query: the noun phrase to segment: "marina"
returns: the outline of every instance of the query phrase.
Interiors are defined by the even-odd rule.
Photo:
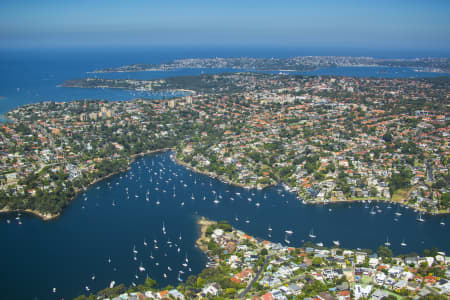
[[[160,287],[170,284],[176,285],[191,274],[197,274],[206,266],[214,265],[195,244],[199,235],[197,221],[201,215],[213,220],[228,220],[234,227],[257,237],[295,247],[307,242],[328,247],[365,248],[375,250],[382,244],[388,245],[397,254],[415,252],[420,253],[425,249],[436,247],[446,252],[450,251],[450,240],[441,238],[449,235],[449,216],[420,215],[399,205],[373,201],[369,203],[346,203],[307,205],[285,186],[278,186],[260,190],[243,188],[226,184],[216,179],[190,171],[174,162],[168,152],[137,159],[126,173],[117,174],[97,183],[74,199],[58,218],[45,222],[30,214],[8,213],[0,215],[1,253],[0,262],[5,271],[0,274],[2,297],[14,299],[52,299],[71,298],[85,292],[93,292],[120,284],[130,286],[142,283],[147,276],[158,281]],[[82,51],[70,52],[3,52],[0,58],[2,100],[0,104],[0,111],[4,113],[18,106],[45,101],[69,101],[79,99],[129,100],[139,97],[155,99],[177,95],[113,89],[88,89],[66,88],[59,86],[64,80],[92,76],[86,71],[138,61],[160,62],[173,58],[196,55],[210,57],[211,50],[152,50],[126,52]],[[322,68],[311,72],[288,72],[289,74],[391,77],[400,78],[442,76],[438,73],[416,72],[409,68],[391,68],[363,67]],[[230,69],[185,69],[169,71],[107,73],[94,75],[103,78],[155,79],[176,76],[234,71]],[[235,53],[252,56],[260,50],[251,49],[247,52],[216,49],[215,55]],[[273,56],[272,51],[258,55]],[[302,54],[296,51],[284,55],[297,55]]]
[[[245,300],[450,300],[450,17],[450,1],[223,1],[5,1],[1,1],[0,70],[0,300],[147,300]]]
[[[108,287],[112,281],[132,285],[142,283],[147,276],[158,281],[161,287],[170,284],[175,285],[188,276],[199,272],[209,263],[203,252],[194,245],[199,235],[196,222],[201,215],[213,220],[227,220],[235,227],[259,238],[297,247],[308,241],[318,246],[377,249],[381,245],[391,244],[390,248],[397,254],[421,251],[426,248],[437,247],[445,252],[450,250],[450,242],[439,237],[449,235],[448,216],[424,216],[427,222],[417,222],[417,213],[398,205],[395,210],[387,210],[388,203],[376,203],[381,211],[372,216],[369,210],[364,208],[364,203],[313,205],[304,205],[293,193],[273,187],[262,190],[239,188],[191,171],[179,165],[173,160],[171,151],[136,159],[127,172],[108,178],[77,197],[59,218],[47,223],[26,214],[4,214],[0,216],[0,231],[8,242],[2,250],[1,261],[12,272],[1,275],[2,289],[9,295],[17,295],[22,274],[19,270],[25,268],[35,275],[32,290],[42,297],[76,296],[87,287],[93,291]],[[59,276],[62,265],[70,278]],[[261,203],[258,208],[248,198]],[[80,282],[81,286],[73,286],[70,281]],[[23,298],[30,298],[38,295],[30,293]],[[175,194],[164,192],[172,190]],[[115,206],[110,205],[114,199]]]

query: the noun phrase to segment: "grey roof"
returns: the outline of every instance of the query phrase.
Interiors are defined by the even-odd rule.
[[[379,289],[378,289],[372,294],[372,298],[373,297],[380,299],[384,297],[386,297],[390,294],[387,291]]]
[[[347,282],[344,282],[340,284],[335,287],[339,290],[346,290],[350,287],[349,286]]]
[[[288,285],[288,288],[293,291],[296,292],[296,291],[300,291],[302,289],[296,284],[292,283]]]

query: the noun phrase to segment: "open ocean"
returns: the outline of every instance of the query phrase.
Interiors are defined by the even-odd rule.
[[[371,203],[367,209],[363,203],[323,205],[304,205],[292,194],[277,186],[263,190],[248,190],[226,184],[203,175],[194,173],[174,163],[168,152],[137,159],[130,170],[99,183],[77,197],[58,220],[44,222],[32,216],[22,215],[22,226],[15,219],[17,214],[0,214],[0,283],[1,299],[69,299],[86,292],[86,285],[93,293],[108,286],[112,282],[130,284],[143,282],[147,275],[156,280],[163,286],[169,284],[176,285],[178,270],[184,270],[181,280],[201,271],[207,259],[194,245],[198,232],[196,218],[201,215],[214,220],[228,220],[234,226],[258,237],[284,243],[284,230],[292,230],[291,245],[299,246],[308,239],[308,234],[312,228],[317,236],[316,241],[331,247],[333,240],[340,240],[342,247],[377,249],[388,237],[396,254],[415,252],[420,253],[426,248],[437,247],[445,252],[450,252],[450,216],[426,216],[423,223],[417,222],[415,213],[409,209],[380,203]],[[179,58],[227,56],[262,56],[333,55],[333,53],[286,50],[224,49],[171,49],[123,50],[0,50],[0,114],[19,106],[48,100],[63,101],[87,99],[129,100],[137,97],[160,98],[169,95],[144,93],[107,89],[82,89],[58,87],[64,80],[87,77],[86,71],[135,63],[160,63]],[[352,68],[324,68],[305,75],[330,75],[390,77],[426,77],[444,75],[433,73],[417,73],[405,68]],[[167,72],[146,72],[103,74],[94,74],[107,78],[153,79],[171,76],[199,74],[203,72],[215,73],[229,70],[206,70],[192,69]],[[336,55],[389,56],[385,54],[355,53],[336,53]],[[369,214],[370,209],[377,205],[380,212],[375,215]],[[273,228],[272,237],[268,236],[268,225]],[[138,272],[139,264],[145,267],[146,272]],[[395,222],[396,211],[403,213]],[[399,245],[403,239],[407,244],[406,248]],[[162,232],[163,223],[168,233]],[[188,257],[188,268],[183,265]],[[448,225],[440,226],[442,220]]]

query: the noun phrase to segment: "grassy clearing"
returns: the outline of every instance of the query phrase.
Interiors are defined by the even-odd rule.
[[[399,190],[395,191],[392,197],[392,201],[397,202],[404,202],[408,197],[409,193],[409,189],[397,189]]]

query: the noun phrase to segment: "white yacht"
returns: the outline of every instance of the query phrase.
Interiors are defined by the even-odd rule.
[[[139,267],[139,271],[142,272],[146,271],[145,270],[145,269],[142,264],[142,260],[141,263]]]
[[[420,222],[424,222],[425,220],[422,215],[422,212],[419,212],[418,216],[416,220]]]

